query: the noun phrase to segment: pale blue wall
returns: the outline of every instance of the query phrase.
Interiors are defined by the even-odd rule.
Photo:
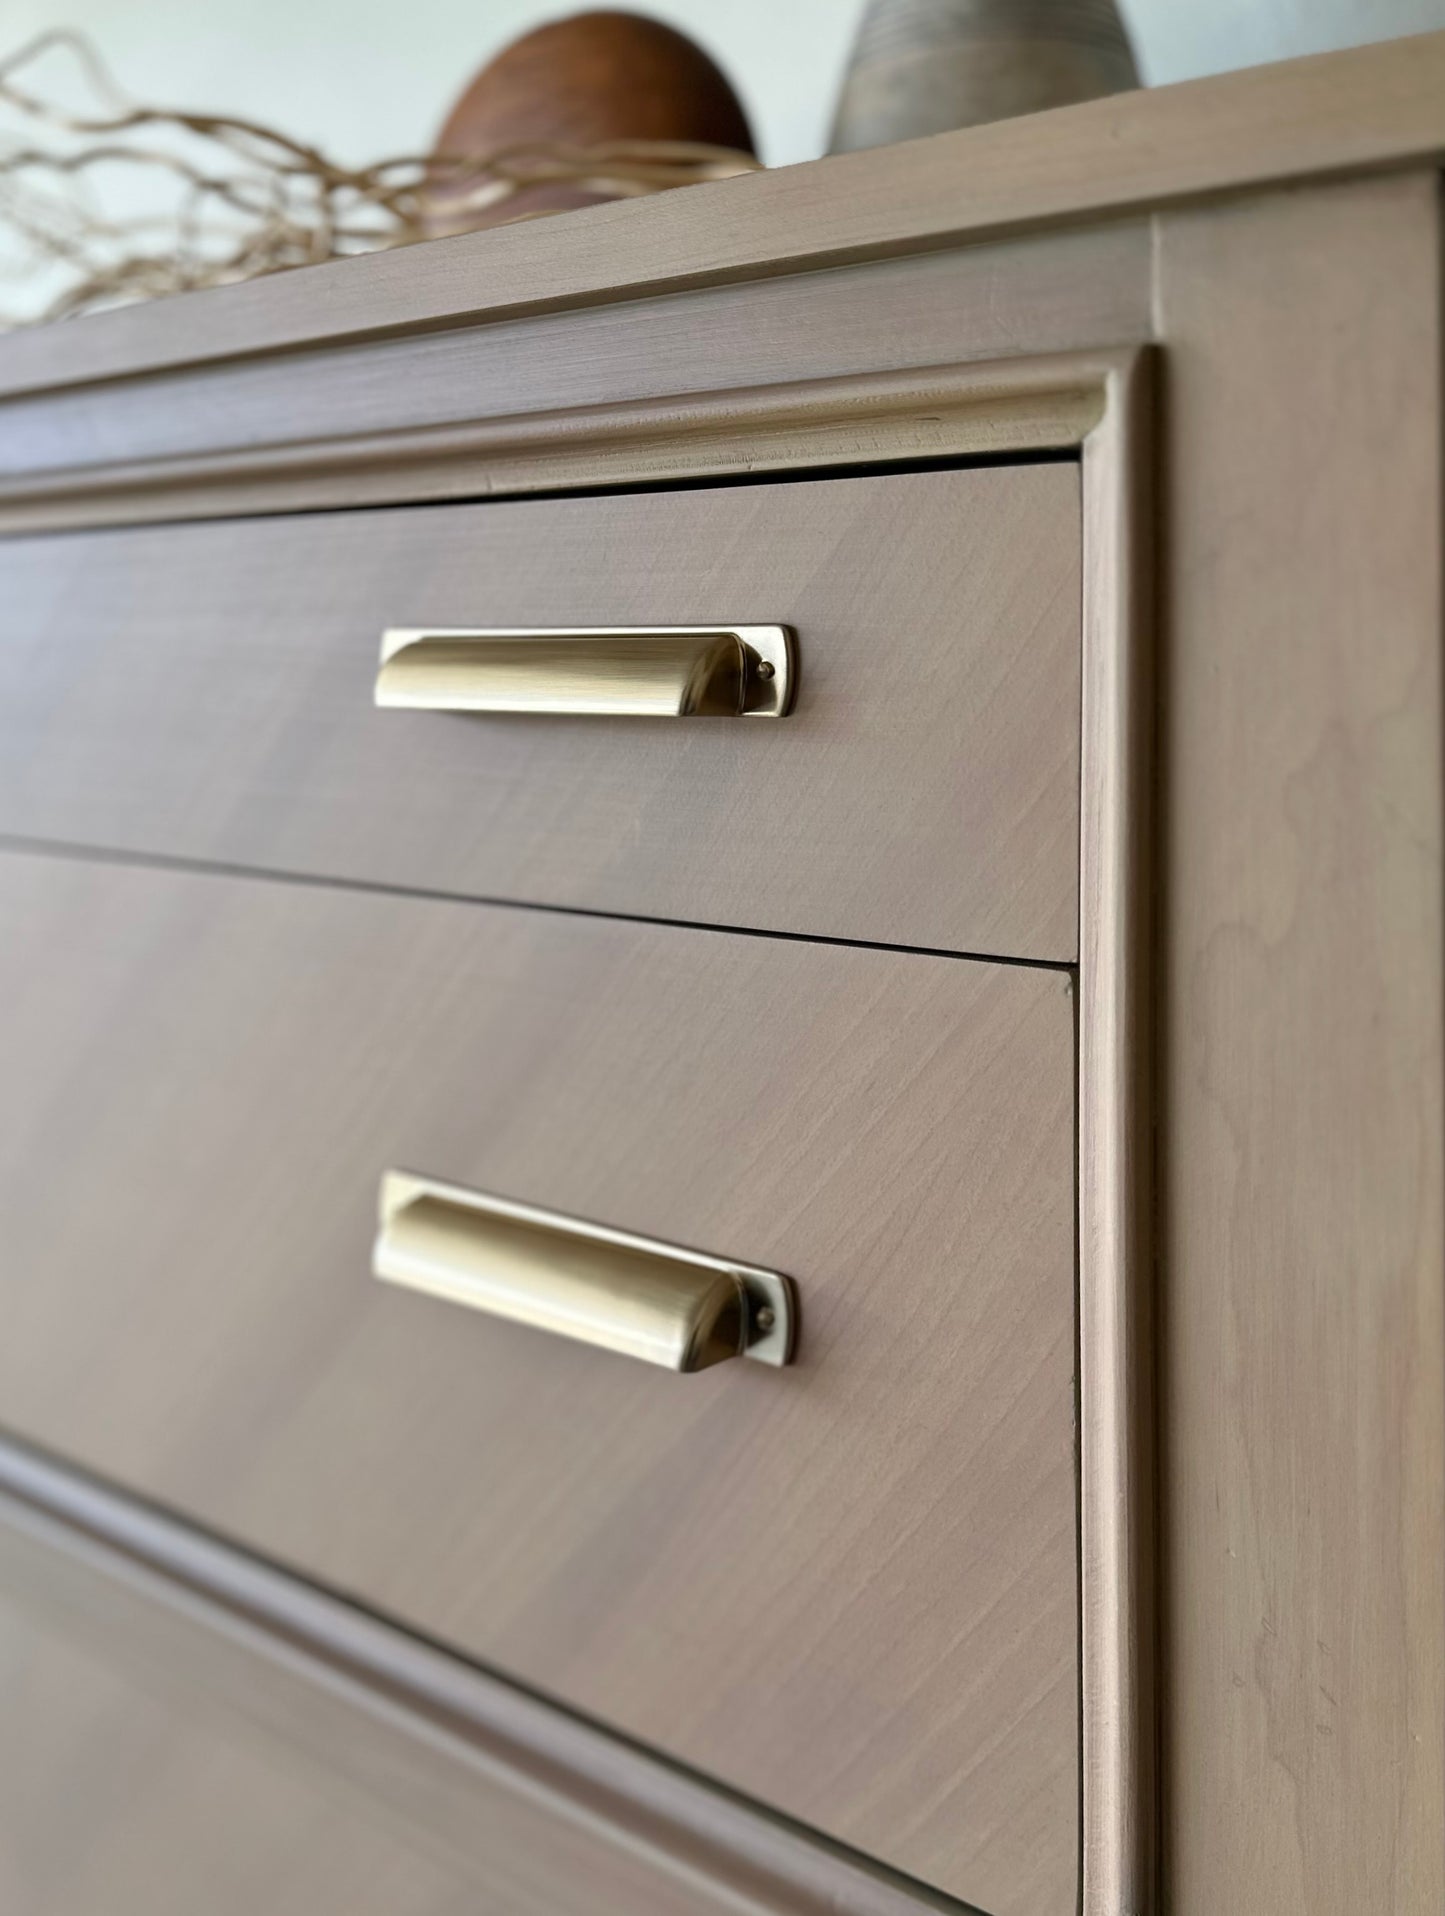
[[[72,23],[98,41],[131,89],[154,99],[260,115],[353,159],[427,146],[447,103],[477,64],[506,40],[541,20],[578,10],[581,0],[253,0],[5,0],[0,6],[0,43],[11,46],[44,27]],[[861,0],[635,0],[638,7],[695,34],[728,69],[748,103],[768,161],[778,165],[820,152]],[[1445,0],[1123,0],[1147,77],[1154,83],[1445,25]]]

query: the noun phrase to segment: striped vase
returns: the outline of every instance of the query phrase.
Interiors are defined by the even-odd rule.
[[[869,147],[1058,106],[1136,87],[1139,80],[1129,40],[1113,0],[869,0],[840,97],[830,145],[833,152]]]

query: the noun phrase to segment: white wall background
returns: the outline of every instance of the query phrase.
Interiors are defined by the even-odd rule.
[[[153,102],[227,111],[265,119],[353,162],[428,147],[449,103],[475,68],[507,41],[540,21],[580,10],[587,0],[224,0],[0,0],[0,53],[50,27],[73,26],[92,36],[128,90]],[[817,156],[823,148],[843,65],[863,0],[620,0],[688,31],[718,59],[747,103],[765,160],[778,165]],[[1121,0],[1146,78],[1151,84],[1445,26],[1445,0]]]

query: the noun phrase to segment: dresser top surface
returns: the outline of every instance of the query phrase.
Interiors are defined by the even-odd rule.
[[[0,397],[191,364],[476,323],[491,319],[915,252],[1251,188],[1429,163],[1445,153],[1445,31],[1100,100],[924,139],[320,266],[13,333],[0,339]]]

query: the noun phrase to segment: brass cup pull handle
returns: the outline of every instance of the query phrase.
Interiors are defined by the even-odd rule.
[[[696,1371],[740,1355],[781,1367],[791,1360],[796,1313],[792,1283],[778,1273],[726,1261],[401,1171],[388,1171],[382,1179],[373,1272],[378,1279],[677,1371]]]
[[[392,629],[384,633],[374,699],[378,706],[483,713],[665,717],[782,717],[791,709],[796,687],[796,650],[792,631],[779,624],[697,627],[533,629]]]

